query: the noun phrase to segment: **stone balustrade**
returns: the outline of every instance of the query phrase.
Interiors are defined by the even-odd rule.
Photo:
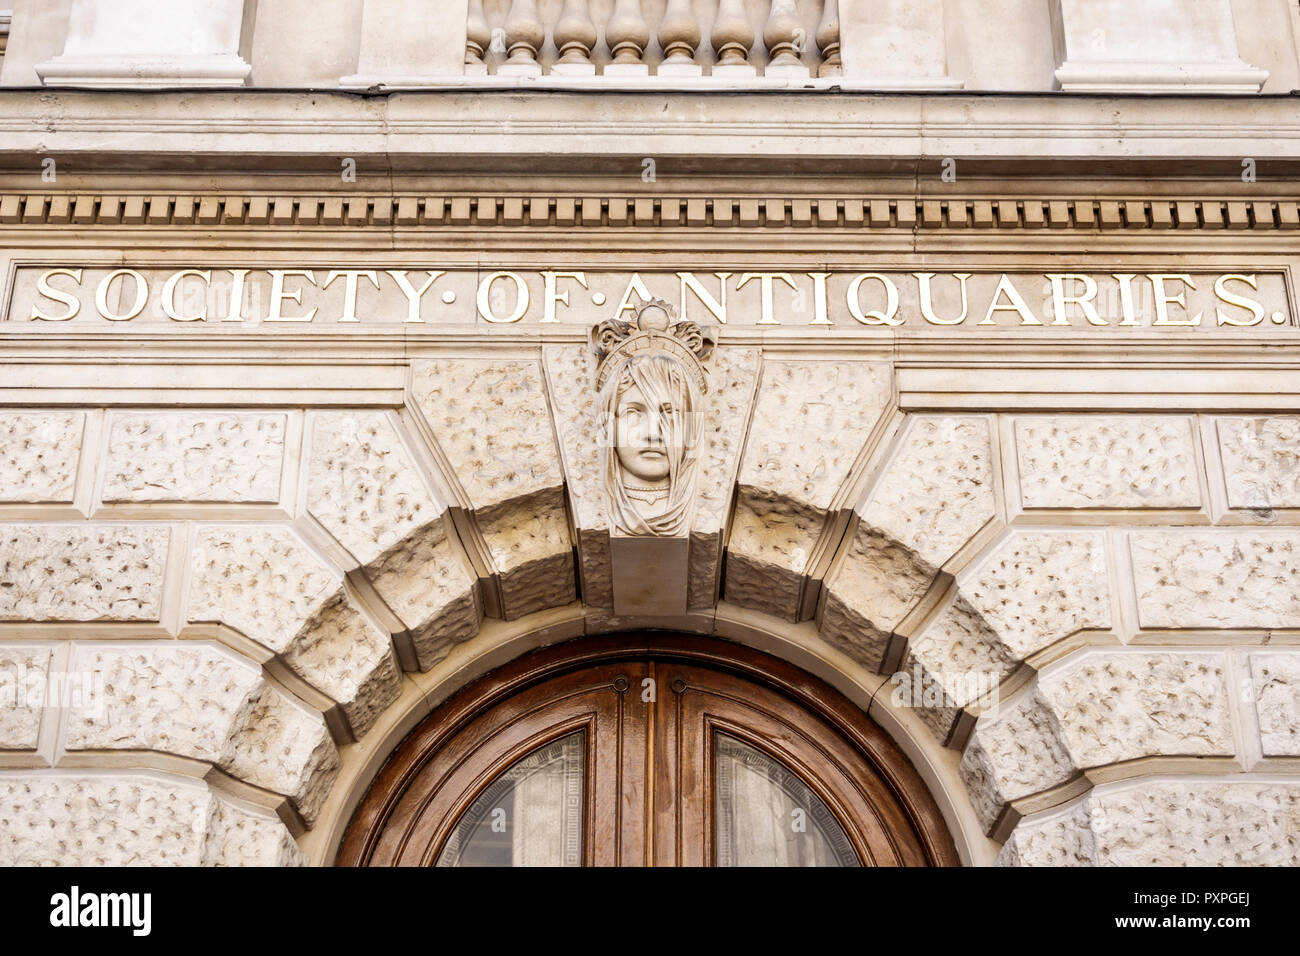
[[[761,76],[790,80],[838,76],[841,71],[838,0],[773,0],[756,12],[742,0],[720,0],[704,14],[689,0],[668,0],[660,17],[651,16],[651,5],[640,0],[566,0],[548,3],[535,0],[470,0],[467,10],[465,76],[640,78],[654,76],[685,78],[707,76],[742,80]]]

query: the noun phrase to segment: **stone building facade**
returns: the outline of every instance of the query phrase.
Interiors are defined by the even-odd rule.
[[[537,649],[650,630],[717,638],[781,659],[842,695],[886,735],[923,783],[963,864],[1295,864],[1300,862],[1300,126],[1300,10],[1288,0],[617,0],[173,0],[10,0],[0,47],[0,856],[4,864],[332,864],[389,755],[460,692]],[[624,338],[698,326],[699,392],[689,410],[693,464],[673,523],[627,531],[612,508],[594,330],[613,321]]]

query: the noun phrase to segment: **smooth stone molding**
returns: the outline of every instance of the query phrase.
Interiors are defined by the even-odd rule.
[[[1022,820],[998,856],[999,865],[1028,866],[1295,866],[1300,864],[1300,829],[1294,825],[1300,813],[1300,784],[1279,782],[1182,780],[1168,781],[1148,778],[1137,782],[1096,789],[1067,809],[1050,811]]]
[[[73,499],[86,419],[85,412],[46,412],[0,411],[0,502],[26,503],[51,502],[70,503]]]
[[[1139,7],[1126,0],[1052,0],[1054,36],[1059,66],[1055,75],[1061,89],[1067,92],[1126,93],[1257,93],[1268,78],[1268,72],[1245,63],[1239,56],[1230,0],[1145,0]]]
[[[465,75],[468,0],[423,0],[414,4],[409,0],[362,0],[361,35],[356,73],[339,78],[339,86],[345,89],[364,89],[377,86],[414,88],[444,84],[447,78]]]
[[[306,860],[283,823],[272,814],[214,791],[202,781],[148,772],[0,772],[0,818],[5,819],[5,839],[0,842],[0,865],[7,866],[281,866],[305,865]]]
[[[43,83],[49,86],[140,88],[154,86],[243,86],[252,69],[241,54],[251,43],[251,14],[257,5],[251,0],[170,0],[162,4],[151,0],[72,0],[65,45],[60,55],[35,67]]]
[[[961,89],[963,80],[947,76],[947,59],[944,26],[943,0],[871,0],[867,2],[841,2],[839,14],[843,79],[860,87],[880,89],[930,90]]]

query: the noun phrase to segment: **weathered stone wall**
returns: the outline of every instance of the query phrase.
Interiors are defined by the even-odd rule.
[[[580,562],[599,563],[581,536],[604,531],[596,490],[579,451],[592,436],[571,395],[553,394],[538,356],[417,363],[405,408],[0,411],[0,676],[0,863],[303,863],[296,841],[319,823],[343,758],[399,696],[405,672],[423,672],[478,633],[484,614],[522,620],[551,608],[580,606],[595,631],[618,626],[595,588],[576,606]],[[940,745],[960,754],[958,774],[980,826],[1002,845],[1002,863],[1300,863],[1300,599],[1300,417],[1183,414],[900,414],[890,409],[889,365],[768,360],[754,350],[723,366],[718,407],[732,435],[703,467],[708,498],[695,527],[729,541],[720,600],[779,623],[806,619],[861,672],[892,675],[877,694],[880,705],[914,712]],[[690,604],[705,627],[717,609],[707,587]]]

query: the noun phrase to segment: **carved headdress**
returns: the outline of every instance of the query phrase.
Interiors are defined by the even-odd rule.
[[[603,424],[602,465],[611,531],[626,535],[678,535],[688,531],[697,459],[697,420],[707,388],[707,373],[703,363],[714,347],[713,336],[692,321],[673,322],[675,310],[663,300],[652,300],[641,307],[633,321],[610,320],[593,327],[591,340],[599,361],[596,378]],[[668,464],[666,477],[651,482],[639,477],[621,463],[619,444],[631,440],[620,432],[621,402],[635,388],[647,406],[642,413],[655,417],[651,430],[662,444],[662,453],[655,452],[655,460]]]

